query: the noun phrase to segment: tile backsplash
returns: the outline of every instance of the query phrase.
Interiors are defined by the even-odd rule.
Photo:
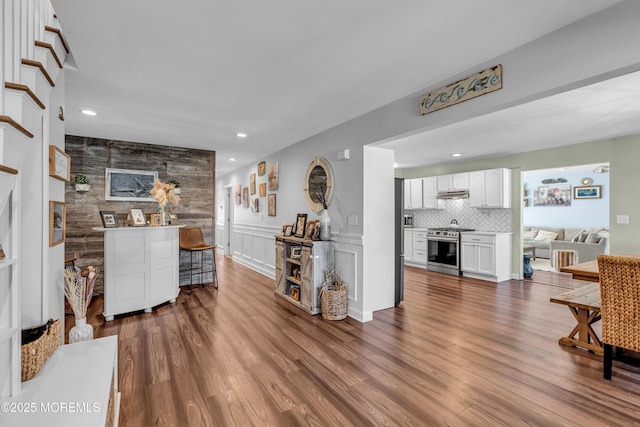
[[[405,214],[409,214],[414,216],[414,227],[419,228],[442,227],[448,226],[454,218],[456,219],[461,228],[468,228],[485,231],[492,231],[511,232],[511,209],[483,209],[470,207],[468,199],[455,199],[453,200],[444,200],[445,209],[431,209],[405,210]]]

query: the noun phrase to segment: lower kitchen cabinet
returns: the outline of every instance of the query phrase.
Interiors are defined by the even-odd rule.
[[[497,282],[510,279],[511,277],[511,233],[483,232],[465,232],[461,234],[460,253],[461,270],[464,276]]]
[[[405,264],[426,268],[427,260],[427,234],[426,229],[404,229],[404,242]]]

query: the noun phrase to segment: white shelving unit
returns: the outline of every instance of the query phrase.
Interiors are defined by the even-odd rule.
[[[5,254],[5,259],[0,260],[0,397],[15,396],[21,391],[20,316],[20,292],[18,272],[19,260],[18,236],[19,226],[19,177],[17,171],[3,167],[0,170],[0,244]]]
[[[92,427],[117,426],[120,400],[118,389],[118,369],[117,336],[110,336],[93,340],[62,346],[50,357],[36,376],[23,384],[22,391],[19,396],[1,399],[4,411],[0,411],[0,426],[77,426]]]

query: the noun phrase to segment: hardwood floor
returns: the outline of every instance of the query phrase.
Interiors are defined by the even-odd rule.
[[[363,324],[351,319],[334,322],[311,316],[273,295],[272,280],[218,255],[220,288],[195,289],[192,295],[181,293],[176,303],[164,305],[151,313],[125,316],[108,323],[102,322],[102,298],[97,298],[89,309],[96,336],[119,334],[119,384],[122,395],[120,426],[174,426],[405,425],[504,426],[527,425],[553,426],[640,425],[640,368],[614,361],[613,381],[602,380],[602,359],[584,351],[559,346],[557,341],[574,327],[574,321],[567,307],[548,302],[550,297],[585,283],[559,274],[536,271],[532,280],[494,283],[439,274],[406,267],[405,301],[397,308],[376,312],[373,321]]]

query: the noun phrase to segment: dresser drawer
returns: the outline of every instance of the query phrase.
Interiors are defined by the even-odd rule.
[[[495,235],[479,234],[461,234],[461,243],[476,243],[495,244]]]

